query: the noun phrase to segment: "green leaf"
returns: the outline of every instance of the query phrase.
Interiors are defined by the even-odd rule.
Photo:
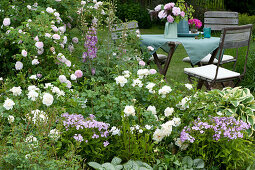
[[[97,170],[103,170],[103,168],[99,163],[95,162],[90,162],[87,164]]]
[[[189,156],[185,156],[182,161],[183,164],[188,166],[187,167],[187,168],[191,168],[193,164],[193,161],[191,157]]]
[[[105,163],[101,165],[103,166],[102,167],[106,169],[107,170],[116,170],[115,166],[113,164],[109,163]]]
[[[194,167],[197,168],[204,168],[204,161],[201,159],[194,159]]]
[[[119,165],[120,164],[122,160],[120,158],[116,157],[114,157],[111,162],[111,163],[115,165]]]
[[[236,107],[241,103],[238,101],[230,101],[231,104],[235,107]]]
[[[123,167],[123,165],[117,165],[115,166],[116,170],[121,170]]]
[[[129,160],[125,165],[124,163],[124,169],[126,170],[130,170],[139,169],[139,165],[134,161],[133,160]]]
[[[247,116],[247,119],[250,124],[250,125],[254,125],[254,122],[252,117],[251,116]]]

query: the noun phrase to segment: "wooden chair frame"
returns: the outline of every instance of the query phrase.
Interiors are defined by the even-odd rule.
[[[248,24],[248,25],[239,26],[229,27],[223,28],[222,31],[221,40],[218,48],[220,52],[219,55],[218,64],[217,62],[216,72],[215,76],[213,80],[205,78],[195,74],[185,72],[188,74],[189,81],[192,78],[190,77],[195,77],[199,79],[199,81],[197,87],[199,89],[201,89],[203,85],[204,84],[208,90],[211,90],[212,86],[216,83],[220,82],[221,83],[232,80],[237,79],[239,80],[235,83],[235,86],[239,83],[244,76],[246,72],[246,68],[249,51],[250,44],[252,31],[252,24]],[[236,58],[238,57],[238,48],[243,47],[247,47],[244,66],[243,71],[244,72],[240,73],[240,76],[231,78],[221,79],[217,79],[219,69],[221,62],[221,57],[223,53],[223,49],[235,48],[237,49]],[[242,41],[237,41],[239,42],[233,41],[226,41],[227,37],[227,33],[232,31],[233,33],[237,33],[242,30],[249,30],[249,32],[247,31],[245,32],[249,33],[248,37],[249,38]],[[210,60],[210,62],[212,62],[214,58],[212,57]],[[236,66],[236,62],[235,64],[234,68]],[[241,34],[238,36],[243,35]],[[232,35],[235,36],[235,34]],[[243,33],[241,32],[240,32],[239,33]]]

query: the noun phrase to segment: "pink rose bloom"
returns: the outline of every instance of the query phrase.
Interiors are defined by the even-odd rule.
[[[170,15],[167,17],[167,20],[169,23],[173,23],[174,22],[174,18]]]
[[[55,33],[52,37],[53,39],[58,40],[60,39],[60,35],[56,34]]]
[[[58,32],[58,28],[54,25],[50,28],[52,28],[54,32]]]
[[[161,10],[161,6],[163,5],[159,4],[161,5],[158,5],[153,9],[157,12]]]
[[[4,18],[3,23],[4,26],[9,26],[11,23],[10,18]]]
[[[39,39],[37,35],[34,39],[35,41],[39,41]]]
[[[169,5],[173,8],[175,5],[175,3],[171,2],[173,3],[169,3]]]
[[[180,14],[183,19],[185,16],[185,12],[183,10]]]
[[[150,69],[149,72],[151,74],[156,74],[158,72],[154,69]]]
[[[168,4],[165,4],[164,9],[166,10],[170,10],[172,8],[170,3],[166,3]]]
[[[179,7],[173,7],[172,12],[175,16],[177,16],[181,14],[181,11]]]
[[[83,74],[81,70],[76,70],[75,72],[75,76],[78,78],[80,78],[84,75]]]
[[[167,16],[167,14],[163,11],[165,10],[163,10],[159,12],[158,15],[159,19],[166,18]]]
[[[23,50],[22,49],[21,55],[25,57],[27,56],[27,51]]]
[[[40,49],[44,47],[44,46],[43,42],[36,42],[35,45],[38,49]]]
[[[144,66],[145,66],[145,63],[142,59],[140,62],[139,60],[139,65]]]

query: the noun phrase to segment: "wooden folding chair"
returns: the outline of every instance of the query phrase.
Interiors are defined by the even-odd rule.
[[[221,83],[237,79],[235,86],[239,83],[244,76],[245,75],[248,55],[250,43],[252,28],[252,24],[247,24],[249,25],[238,26],[223,28],[222,31],[221,40],[219,46],[219,56],[217,65],[212,64],[194,68],[184,68],[184,73],[188,75],[189,78],[194,77],[198,78],[199,80],[197,87],[200,90],[203,85],[204,84],[208,90],[211,90],[212,86],[216,83],[220,82]],[[242,73],[236,72],[235,65],[233,71],[220,67],[222,56],[223,50],[226,49],[231,49],[235,48],[237,49],[236,54],[238,57],[238,49],[242,47],[247,47],[246,49],[246,53],[243,72]]]

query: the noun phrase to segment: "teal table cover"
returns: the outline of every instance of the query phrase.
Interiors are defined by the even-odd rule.
[[[207,38],[201,39],[196,39],[193,37],[180,37],[173,39],[166,39],[163,34],[155,35],[149,34],[151,35],[141,35],[140,39],[142,44],[142,46],[149,47],[147,46],[151,46],[155,49],[152,51],[148,51],[151,55],[156,52],[159,48],[162,48],[165,52],[169,52],[170,48],[168,45],[168,42],[180,42],[184,47],[187,53],[190,58],[192,64],[194,65],[199,62],[207,55],[215,50],[219,46],[220,38],[216,37]],[[187,56],[182,56],[183,58]]]

